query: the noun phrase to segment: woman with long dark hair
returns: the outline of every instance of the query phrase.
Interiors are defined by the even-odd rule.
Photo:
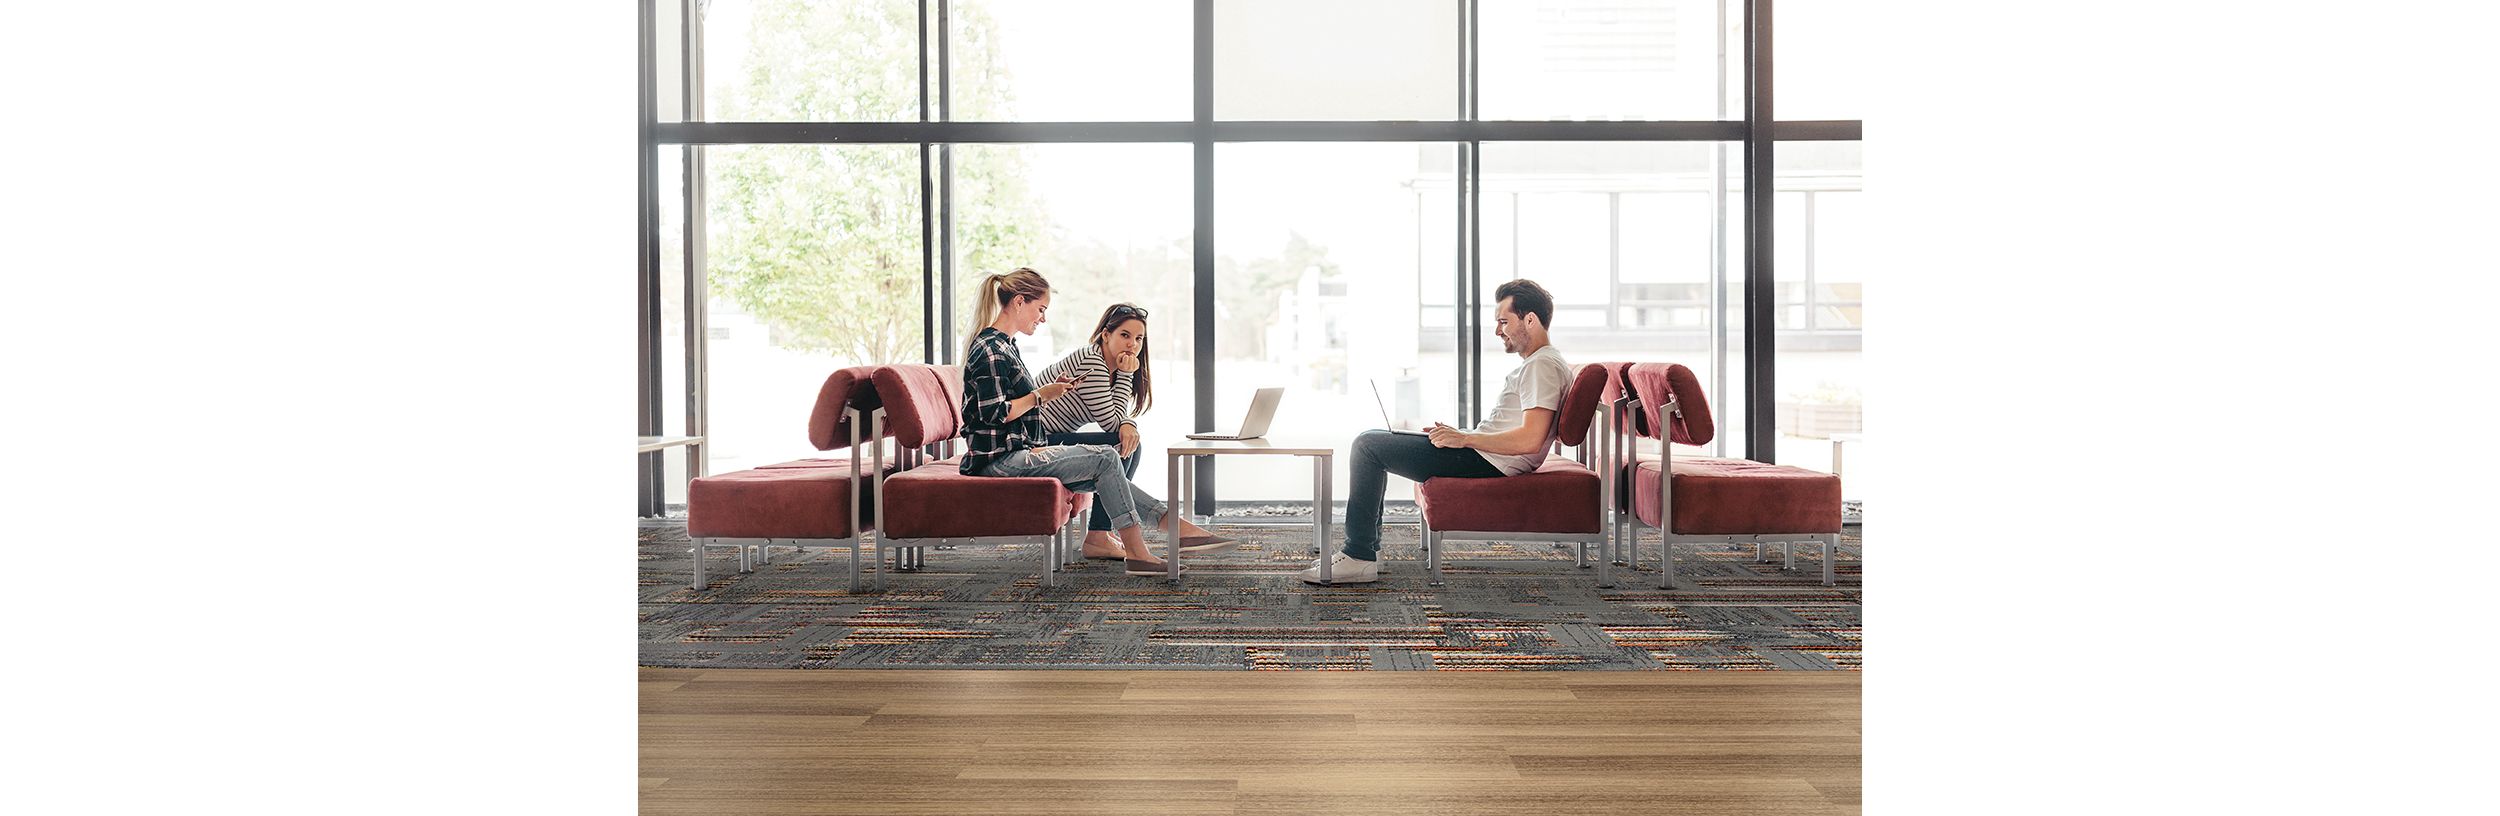
[[[1113,445],[1123,460],[1124,473],[1133,479],[1143,451],[1134,417],[1152,406],[1151,359],[1146,309],[1122,302],[1107,308],[1085,345],[1043,369],[1038,377],[1042,382],[1072,381],[1077,399],[1052,400],[1041,407],[1042,421],[1051,445]],[[1097,502],[1091,517],[1083,551],[1090,558],[1122,558],[1123,554],[1104,507]],[[1193,554],[1229,548],[1235,541],[1215,536],[1184,520],[1181,552]],[[1088,425],[1097,426],[1099,431],[1082,431]]]
[[[1057,478],[1074,491],[1091,492],[1114,530],[1128,575],[1160,576],[1168,567],[1148,550],[1142,532],[1146,524],[1162,525],[1167,506],[1129,483],[1119,452],[1109,445],[1050,445],[1042,423],[1042,406],[1065,396],[1076,384],[1063,379],[1037,386],[1024,365],[1012,335],[1030,334],[1044,322],[1052,293],[1047,280],[1028,267],[985,277],[973,309],[978,326],[967,348],[964,366],[963,424],[967,450],[960,464],[961,473],[974,476]],[[1183,526],[1184,544],[1194,527]]]

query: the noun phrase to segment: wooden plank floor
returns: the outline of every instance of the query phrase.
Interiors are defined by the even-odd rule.
[[[1554,673],[699,670],[640,668],[640,809],[647,814],[1355,814],[1569,813],[1842,814],[1860,811],[1860,675],[1854,672]]]

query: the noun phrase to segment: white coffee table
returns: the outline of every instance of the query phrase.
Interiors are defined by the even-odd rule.
[[[1171,583],[1181,583],[1180,526],[1194,483],[1189,469],[1182,466],[1186,456],[1239,456],[1262,455],[1304,456],[1313,458],[1313,505],[1315,544],[1320,555],[1319,566],[1323,582],[1332,579],[1329,539],[1331,527],[1330,507],[1333,488],[1333,448],[1279,445],[1263,439],[1215,441],[1182,439],[1167,448],[1167,488],[1171,511],[1167,515],[1170,541],[1166,557]]]

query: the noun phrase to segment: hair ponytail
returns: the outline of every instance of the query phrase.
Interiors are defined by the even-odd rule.
[[[973,305],[971,331],[967,334],[977,334],[980,328],[993,323],[1001,310],[998,295],[1001,279],[1005,276],[994,273],[984,276]]]
[[[972,310],[972,322],[966,334],[967,342],[978,335],[981,329],[995,322],[1003,308],[1019,296],[1029,299],[1039,299],[1051,293],[1050,285],[1041,275],[1030,268],[1021,267],[1009,273],[994,273],[984,277],[975,298]]]

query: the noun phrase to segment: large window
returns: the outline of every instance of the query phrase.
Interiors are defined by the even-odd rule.
[[[645,358],[666,433],[704,433],[711,472],[816,454],[803,439],[806,413],[823,378],[841,365],[954,360],[968,332],[972,290],[984,274],[1031,265],[1059,290],[1047,330],[1021,344],[1035,368],[1079,347],[1106,305],[1123,300],[1149,309],[1155,407],[1141,422],[1151,445],[1237,422],[1256,387],[1290,389],[1270,438],[1338,447],[1388,414],[1406,424],[1477,417],[1516,363],[1489,330],[1492,287],[1517,276],[1541,281],[1557,298],[1553,338],[1573,362],[1673,361],[1700,373],[1721,433],[1704,452],[1826,467],[1858,429],[1865,262],[1852,239],[1864,206],[1855,141],[1782,141],[1772,173],[1773,252],[1747,258],[1747,140],[1772,132],[1745,121],[1747,77],[1769,69],[1747,57],[1744,0],[655,0],[649,139],[660,158],[646,222],[660,256],[642,279],[667,299],[652,325],[665,366]],[[1777,4],[1779,118],[1823,121],[1858,114],[1845,8],[1796,0]],[[1263,460],[1226,463],[1214,486],[1223,503],[1288,504],[1306,498],[1307,464]],[[1845,121],[1780,132],[1802,139],[1856,139],[1857,124]],[[1766,326],[1744,320],[1749,279],[1771,296]],[[1148,457],[1140,480],[1161,485],[1161,457]],[[1850,468],[1852,498],[1876,471]],[[682,298],[691,298],[703,323],[688,329]],[[1749,341],[1776,353],[1748,360]]]
[[[1457,421],[1455,357],[1446,343],[1428,349],[1424,337],[1447,338],[1447,331],[1426,333],[1418,303],[1429,294],[1448,300],[1454,281],[1451,244],[1417,240],[1424,222],[1436,223],[1442,236],[1456,223],[1448,202],[1453,153],[1449,145],[1277,143],[1218,145],[1216,158],[1217,312],[1216,358],[1222,366],[1214,413],[1219,428],[1240,420],[1256,387],[1279,386],[1289,389],[1269,437],[1281,444],[1342,446],[1356,434],[1381,425],[1382,400],[1406,422]],[[1307,461],[1245,456],[1221,466],[1225,500],[1308,500],[1310,479]],[[1437,186],[1439,207],[1427,214],[1425,198]]]
[[[914,121],[921,116],[919,65],[920,4],[912,0],[702,0],[700,19],[705,121],[797,122],[802,121],[889,122]],[[986,65],[989,37],[967,37],[968,59]],[[965,30],[986,34],[991,26],[979,13],[965,15]],[[963,108],[996,104],[994,95],[977,94],[966,97]]]
[[[1741,363],[1741,344],[1729,325],[1731,299],[1713,300],[1712,289],[1742,275],[1742,200],[1730,190],[1732,169],[1720,160],[1728,145],[1712,142],[1634,142],[1578,143],[1486,143],[1483,152],[1484,213],[1482,279],[1486,288],[1516,277],[1536,280],[1554,296],[1556,311],[1550,333],[1555,344],[1570,362],[1674,362],[1689,367],[1701,378],[1715,414],[1731,414],[1741,394],[1720,384],[1720,350]],[[1489,405],[1518,361],[1487,331],[1481,349],[1486,358],[1478,397]],[[1726,450],[1724,442],[1713,442],[1709,451]]]
[[[1741,96],[1722,101],[1720,90],[1742,51],[1734,41],[1742,11],[1721,0],[1479,0],[1482,118],[1493,120],[1706,120],[1722,118],[1721,103],[1741,103]]]
[[[1152,405],[1138,420],[1142,439],[1171,439],[1194,431],[1190,200],[1191,158],[1189,146],[1170,144],[1053,144],[1045,145],[956,145],[957,206],[954,212],[958,256],[955,301],[957,322],[951,342],[959,349],[976,329],[969,315],[982,276],[1028,266],[1048,277],[1055,291],[1046,324],[1033,336],[1017,339],[1029,367],[1036,371],[1089,342],[1091,331],[1112,303],[1126,302],[1148,310],[1147,356]],[[1138,483],[1164,485],[1164,461],[1150,455],[1141,460]]]
[[[1835,456],[1868,453],[1851,447],[1863,428],[1862,330],[1868,261],[1858,240],[1863,205],[1861,144],[1854,141],[1782,144],[1777,164],[1776,290],[1777,294],[1776,422],[1779,430],[1778,461],[1828,471]],[[1880,483],[1880,472],[1868,469],[1862,454],[1854,467],[1844,467],[1845,491],[1851,499],[1861,499],[1867,486]]]
[[[705,266],[707,271],[708,421],[711,467],[716,473],[818,454],[806,439],[807,420],[819,388],[832,370],[853,365],[915,360],[922,356],[922,232],[917,148],[906,146],[745,145],[705,148],[707,213]]]
[[[1775,21],[1774,34],[1778,42],[1775,66],[1778,111],[1781,120],[1856,120],[1863,116],[1864,85],[1861,80],[1872,55],[1863,45],[1871,40],[1865,34],[1865,15],[1880,7],[1851,0],[1779,0],[1774,6]]]
[[[960,121],[1129,121],[1188,120],[1191,113],[1189,4],[1164,0],[953,0],[949,7],[951,32],[948,81],[958,105],[948,118]]]
[[[1222,120],[1447,120],[1458,115],[1457,38],[1459,5],[1447,0],[1372,0],[1352,4],[1341,0],[1214,0],[1215,118]]]

